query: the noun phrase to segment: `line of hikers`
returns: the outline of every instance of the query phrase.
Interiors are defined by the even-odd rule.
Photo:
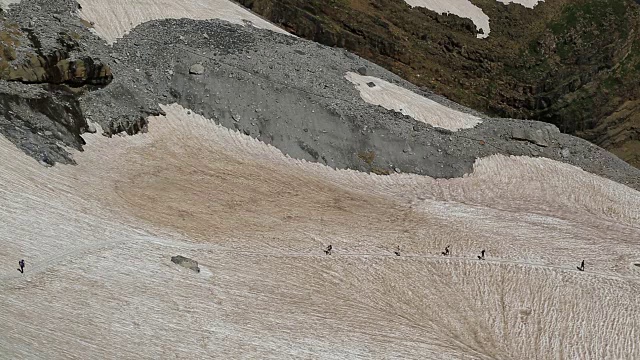
[[[444,256],[448,256],[451,255],[450,249],[450,245],[447,245],[444,250],[444,251],[440,253]],[[331,255],[332,253],[332,244],[328,245],[324,251],[326,255]],[[477,256],[478,260],[485,260],[485,254],[486,250],[482,249],[480,255]],[[585,262],[586,261],[582,260],[581,265],[576,267],[580,271],[584,271],[585,267]],[[400,251],[400,247],[398,244],[396,251],[394,251],[395,256],[399,256],[401,255]]]
[[[24,274],[25,261],[22,258],[19,262],[19,267],[17,270]],[[450,249],[450,245],[447,245],[444,251],[440,253],[444,256],[447,256],[451,255]],[[333,248],[331,244],[329,244],[324,251],[326,255],[331,255]],[[581,265],[576,267],[580,271],[584,271],[585,267],[585,262],[586,261],[582,260]],[[485,260],[485,250],[482,250],[480,255],[476,257],[480,260]],[[393,252],[397,256],[401,256],[400,250],[400,246],[398,244],[396,251]]]

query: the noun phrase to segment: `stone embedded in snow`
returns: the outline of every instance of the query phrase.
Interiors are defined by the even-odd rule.
[[[394,110],[427,124],[440,128],[452,131],[455,131],[466,128],[472,128],[481,122],[480,118],[448,107],[430,99],[406,89],[378,78],[369,76],[362,76],[352,72],[348,72],[345,77],[349,81],[354,84],[359,91],[363,100],[368,103],[381,106],[389,110]]]
[[[177,256],[172,256],[171,261],[176,264],[199,273],[200,269],[197,261],[179,255]]]
[[[365,76],[367,75],[367,68],[363,66],[364,67],[359,67],[357,70],[358,74]]]
[[[86,132],[92,134],[97,132],[97,130],[95,124],[89,122],[86,128]]]
[[[549,146],[552,141],[559,132],[558,128],[552,125],[550,126],[545,126],[541,129],[523,128],[520,127],[512,129],[511,136],[513,139],[527,141],[539,146],[545,147]]]
[[[202,64],[195,64],[190,67],[189,72],[190,74],[199,75],[203,74],[205,70]]]

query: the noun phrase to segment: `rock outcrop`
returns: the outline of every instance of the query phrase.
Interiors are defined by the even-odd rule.
[[[61,51],[56,51],[52,54],[47,56],[37,55],[31,55],[30,59],[24,64],[5,70],[0,76],[4,79],[11,81],[20,81],[26,83],[37,83],[66,84],[76,86],[89,85],[107,85],[112,81],[113,77],[110,67],[98,60],[87,57],[79,59],[69,59],[67,54]]]
[[[552,142],[560,133],[557,127],[552,125],[543,127],[542,129],[537,129],[521,127],[516,127],[512,129],[511,135],[511,139],[527,141],[542,147],[546,147],[550,146]]]
[[[66,163],[73,163],[73,159],[65,149],[58,144],[61,143],[70,148],[81,150],[85,142],[80,135],[86,131],[88,126],[76,96],[60,88],[43,89],[20,83],[0,83],[0,134],[5,136],[29,155],[46,165],[52,165],[57,162]]]
[[[80,50],[79,37],[77,33],[60,32],[56,38],[55,47],[44,47],[36,34],[28,28],[21,29],[18,24],[4,19],[0,19],[0,80],[18,81],[26,83],[67,84],[72,86],[95,85],[108,85],[114,78],[110,67],[98,59],[86,54],[71,56],[71,52]]]

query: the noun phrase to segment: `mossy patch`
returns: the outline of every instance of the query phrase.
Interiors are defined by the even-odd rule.
[[[358,153],[358,157],[368,165],[372,165],[376,155],[375,154],[373,151],[363,151]]]

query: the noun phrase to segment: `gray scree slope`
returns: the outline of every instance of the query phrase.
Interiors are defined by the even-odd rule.
[[[78,5],[72,1],[26,0],[6,15],[30,31],[43,49],[50,50],[60,47],[53,34],[72,31],[80,36],[79,48],[74,51],[77,56],[88,54],[110,64],[115,80],[105,87],[80,90],[77,102],[82,114],[72,125],[61,129],[32,110],[2,103],[4,117],[0,131],[26,152],[44,163],[73,162],[64,149],[55,143],[81,149],[82,141],[78,134],[89,129],[83,118],[100,124],[108,135],[124,131],[132,134],[145,129],[146,116],[162,113],[157,104],[176,102],[229,128],[237,130],[275,146],[291,157],[324,163],[333,167],[388,173],[395,171],[415,173],[440,178],[458,177],[470,172],[475,159],[498,153],[512,155],[539,156],[562,161],[640,190],[640,172],[607,152],[583,140],[559,133],[553,126],[539,122],[488,118],[433,94],[425,93],[387,71],[352,54],[270,31],[230,24],[220,20],[198,21],[185,19],[152,21],[139,26],[111,47],[84,27],[75,15]],[[481,116],[483,122],[474,128],[454,132],[429,126],[399,113],[365,103],[354,86],[344,78],[345,72],[367,68],[367,75],[374,76],[414,91],[453,108]],[[39,93],[42,85],[3,84],[0,88],[5,94]],[[203,64],[204,74],[191,74],[189,70],[195,64]],[[62,89],[53,94],[56,103],[68,98]],[[29,129],[43,129],[32,136],[23,135]],[[22,113],[18,122],[9,112]]]

